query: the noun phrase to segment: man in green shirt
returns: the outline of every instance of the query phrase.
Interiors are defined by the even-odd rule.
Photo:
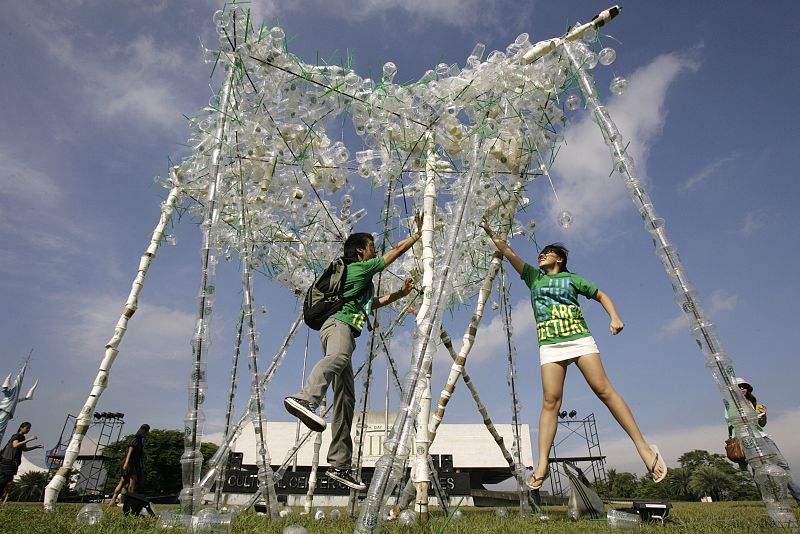
[[[328,386],[333,383],[334,397],[331,441],[327,457],[330,467],[326,473],[328,477],[356,490],[365,490],[366,486],[351,473],[352,447],[351,430],[355,401],[355,390],[351,359],[355,346],[355,339],[360,335],[370,309],[387,305],[409,294],[413,288],[413,279],[407,278],[399,291],[378,297],[374,296],[373,276],[387,267],[409,249],[421,237],[422,215],[416,215],[417,232],[399,243],[382,257],[377,257],[373,236],[367,233],[355,233],[350,235],[344,243],[344,256],[347,269],[343,295],[345,300],[341,309],[326,320],[320,330],[320,339],[324,356],[312,369],[302,391],[284,398],[284,405],[288,412],[297,417],[311,430],[322,433],[326,427],[325,419],[315,413],[319,404],[326,395]]]

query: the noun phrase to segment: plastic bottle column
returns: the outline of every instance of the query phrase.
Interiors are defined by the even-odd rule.
[[[210,180],[206,201],[207,209],[205,219],[202,224],[203,240],[201,251],[202,270],[200,288],[198,298],[198,316],[192,339],[193,363],[189,386],[189,407],[185,418],[184,439],[185,450],[181,457],[183,486],[179,497],[183,514],[192,515],[201,498],[198,484],[203,459],[200,450],[200,444],[202,439],[204,415],[202,409],[206,385],[206,368],[205,358],[209,341],[210,318],[215,296],[216,245],[215,240],[215,232],[220,213],[217,195],[220,188],[222,174],[220,161],[223,146],[226,142],[228,111],[233,99],[232,94],[234,67],[230,66],[220,95],[220,104],[215,133],[215,146],[211,155]]]

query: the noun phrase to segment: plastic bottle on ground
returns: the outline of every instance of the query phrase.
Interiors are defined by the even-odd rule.
[[[618,510],[612,509],[607,512],[607,521],[610,528],[622,530],[632,530],[641,528],[642,523],[639,514],[626,512]]]

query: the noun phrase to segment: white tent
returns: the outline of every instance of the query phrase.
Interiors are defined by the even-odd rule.
[[[24,454],[23,454],[21,463],[18,470],[17,474],[14,479],[17,479],[27,472],[47,472],[48,470],[35,464],[27,459]]]

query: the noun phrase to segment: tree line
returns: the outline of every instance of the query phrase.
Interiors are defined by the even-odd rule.
[[[672,501],[699,501],[702,497],[709,496],[715,501],[752,500],[760,500],[760,495],[750,471],[730,462],[726,457],[720,454],[697,449],[683,454],[678,458],[679,468],[669,468],[666,478],[659,484],[654,483],[651,476],[647,475],[640,477],[630,472],[618,472],[614,469],[608,469],[605,482],[596,482],[594,485],[599,495],[608,498],[660,499]]]

